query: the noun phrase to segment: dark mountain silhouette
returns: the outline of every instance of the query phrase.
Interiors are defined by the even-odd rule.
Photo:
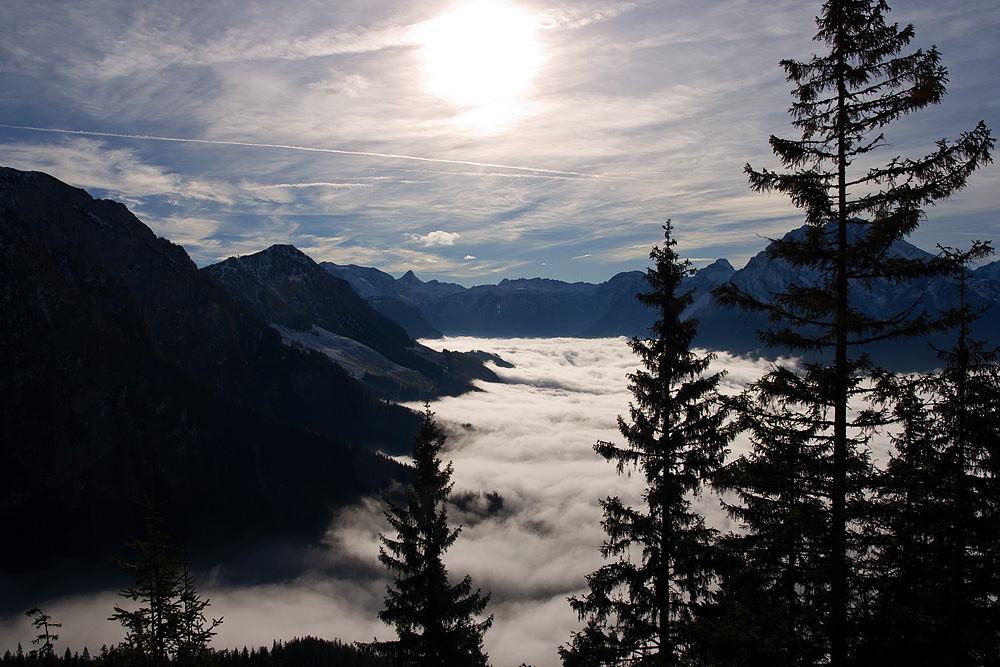
[[[420,418],[413,411],[372,398],[364,386],[319,352],[287,346],[277,331],[193,264],[182,248],[156,236],[121,204],[98,200],[45,174],[0,168],[0,284],[3,288],[0,327],[0,520],[12,548],[0,549],[0,572],[59,566],[66,573],[74,562],[103,561],[142,529],[140,500],[146,497],[164,505],[163,512],[177,540],[203,556],[289,532],[300,538],[318,535],[328,521],[330,509],[407,475],[405,468],[372,450],[408,452]]]
[[[367,384],[376,393],[397,400],[424,400],[445,394],[456,395],[475,389],[472,379],[496,381],[497,377],[482,364],[482,360],[469,354],[450,352],[440,353],[415,342],[399,324],[374,309],[357,294],[347,282],[330,274],[299,250],[289,245],[275,245],[261,252],[230,259],[202,269],[236,298],[279,331],[287,343],[320,351]]]

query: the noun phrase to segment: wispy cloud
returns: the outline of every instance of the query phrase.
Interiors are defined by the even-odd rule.
[[[138,5],[120,0],[90,0],[68,5],[13,3],[0,27],[0,145],[18,145],[17,166],[47,170],[135,206],[155,229],[166,219],[216,219],[200,240],[192,226],[185,239],[199,264],[285,229],[288,243],[308,235],[337,237],[322,260],[356,259],[361,246],[388,266],[437,269],[423,277],[448,279],[450,270],[492,279],[500,266],[563,279],[599,282],[619,271],[643,268],[645,255],[622,250],[658,241],[661,221],[672,218],[685,253],[728,257],[737,267],[764,245],[757,235],[778,236],[803,218],[782,198],[750,193],[742,165],[777,167],[766,137],[794,135],[786,111],[791,99],[779,59],[810,57],[817,7],[799,0],[778,0],[755,12],[742,0],[680,5],[647,0],[515,3],[536,20],[544,61],[522,101],[531,111],[506,127],[484,133],[460,120],[475,110],[430,94],[414,30],[454,7],[445,0],[345,0],[335,3],[307,0],[276,12],[270,0],[193,5],[176,0]],[[889,129],[894,155],[921,155],[940,136],[954,137],[981,117],[1000,127],[1000,106],[991,68],[1000,46],[989,38],[1000,26],[990,0],[970,0],[959,5],[920,0],[901,0],[890,19],[916,23],[918,45],[938,44],[950,69],[949,94],[942,104]],[[966,192],[933,210],[916,238],[925,246],[996,236],[995,167],[974,176]],[[429,246],[413,259],[404,235],[425,236],[444,225],[461,236],[462,254],[450,245]],[[74,164],[53,156],[74,137],[92,140],[93,154]],[[484,259],[483,263],[462,262],[465,253]],[[129,160],[146,171],[123,168]],[[570,261],[588,253],[590,262]]]
[[[0,142],[4,165],[27,170],[44,170],[66,181],[104,190],[130,203],[139,204],[147,196],[171,196],[227,204],[232,203],[235,189],[231,184],[219,181],[208,182],[165,171],[160,167],[147,162],[130,149],[109,149],[99,142],[85,139],[78,139],[67,144],[42,145],[19,142]]]
[[[393,153],[383,153],[367,151],[358,151],[323,147],[239,141],[127,134],[56,128],[8,125],[0,124],[0,127],[13,129],[64,134],[164,142],[204,144],[223,146],[238,146],[256,148],[265,148],[379,158],[495,168],[531,172],[544,175],[549,173],[559,176],[593,177],[596,175],[579,172],[553,170],[540,167],[533,167],[418,156]]]

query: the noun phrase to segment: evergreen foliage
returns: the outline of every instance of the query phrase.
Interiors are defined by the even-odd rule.
[[[391,667],[392,663],[364,648],[336,640],[331,641],[308,636],[284,642],[273,641],[271,648],[263,647],[249,649],[245,647],[241,650],[223,651],[217,654],[217,667],[274,667],[280,665],[293,665],[297,667]]]
[[[284,642],[274,641],[269,649],[263,646],[250,649],[245,647],[241,650],[223,650],[213,654],[213,667],[277,667],[281,666],[310,667],[393,667],[391,663],[369,651],[352,644],[346,644],[337,640],[330,641],[313,637],[303,637]],[[8,650],[0,659],[2,667],[25,667],[61,665],[65,667],[115,667],[128,663],[127,650],[107,646],[97,655],[92,657],[87,647],[81,652],[70,653],[69,648],[61,659],[54,655],[44,660],[38,656],[21,652],[13,654]]]
[[[1000,561],[996,537],[997,452],[1000,447],[1000,419],[995,408],[1000,404],[1000,378],[996,352],[969,338],[969,322],[977,315],[963,307],[955,348],[939,354],[946,367],[939,374],[914,378],[881,377],[878,389],[882,399],[892,404],[900,426],[893,439],[894,453],[879,480],[872,532],[873,551],[868,573],[873,600],[866,625],[873,656],[888,664],[927,665],[987,665],[1000,653],[997,565]],[[976,244],[968,253],[946,252],[962,264],[957,278],[963,305],[968,273],[963,264],[991,251],[989,244]]]
[[[108,620],[119,622],[127,633],[123,641],[117,648],[117,657],[125,664],[138,664],[160,666],[169,664],[198,665],[210,662],[212,653],[209,643],[222,619],[208,620],[204,614],[210,602],[198,595],[187,565],[160,526],[162,520],[158,511],[152,504],[146,503],[146,538],[135,538],[130,545],[138,555],[137,561],[116,560],[122,570],[133,578],[135,583],[122,589],[118,595],[140,605],[132,611],[117,604]]]
[[[954,473],[954,509],[951,527],[951,577],[953,600],[946,613],[946,636],[954,651],[950,661],[938,664],[975,665],[992,664],[1000,654],[1000,410],[1000,371],[998,349],[987,348],[985,342],[970,340],[967,317],[962,323],[955,349],[940,356],[947,363],[935,390],[939,398],[935,410],[942,422],[946,444],[944,452]]]
[[[951,143],[941,139],[933,152],[920,159],[893,158],[885,166],[872,166],[871,152],[888,145],[882,130],[891,122],[943,99],[947,77],[936,48],[903,54],[914,35],[914,27],[886,23],[889,6],[882,0],[827,0],[819,17],[817,39],[829,52],[805,62],[786,60],[781,63],[794,85],[793,124],[802,134],[797,140],[770,137],[770,145],[787,172],[746,168],[753,190],[786,194],[805,214],[807,233],[773,242],[771,255],[811,272],[816,277],[763,300],[730,284],[715,290],[722,303],[767,315],[774,326],[759,333],[766,344],[815,355],[801,374],[779,367],[749,393],[741,411],[748,419],[759,419],[777,406],[779,419],[786,407],[808,414],[817,429],[808,436],[822,448],[829,447],[819,485],[819,505],[825,508],[825,529],[810,541],[823,544],[819,557],[823,572],[819,654],[814,664],[845,665],[851,652],[849,638],[858,634],[848,623],[859,614],[850,605],[863,602],[853,590],[864,545],[857,543],[865,510],[856,504],[873,480],[865,461],[868,437],[892,415],[876,410],[848,411],[852,400],[863,400],[871,367],[863,346],[900,336],[917,336],[955,324],[955,317],[934,317],[913,304],[900,304],[897,315],[879,320],[856,307],[857,296],[881,280],[899,283],[953,272],[956,262],[944,254],[929,260],[893,256],[892,245],[914,231],[925,216],[921,209],[960,190],[975,169],[990,162],[994,141],[983,122]],[[788,465],[756,439],[757,462],[777,473]],[[748,533],[770,533],[776,528],[748,513],[736,512]],[[737,476],[728,480],[728,488],[752,488],[754,481]],[[763,496],[777,501],[781,496],[772,489]]]
[[[822,618],[827,614],[830,602],[825,580],[830,558],[827,537],[831,509],[825,488],[831,473],[831,439],[820,437],[826,417],[822,406],[809,413],[768,393],[775,377],[766,377],[734,401],[738,427],[749,434],[753,450],[728,464],[712,479],[716,490],[734,499],[723,503],[730,516],[746,529],[737,534],[728,534],[720,543],[720,581],[713,610],[703,617],[702,629],[714,660],[720,664],[743,665],[814,665],[824,654]]]
[[[457,584],[451,585],[443,559],[444,553],[456,540],[462,528],[449,528],[446,504],[453,487],[451,464],[443,465],[439,455],[446,439],[428,406],[413,446],[414,470],[404,505],[390,504],[385,516],[396,533],[395,539],[381,535],[380,562],[394,575],[393,584],[386,589],[385,608],[377,615],[385,624],[394,626],[398,639],[394,641],[375,642],[372,646],[381,655],[388,657],[395,665],[418,667],[486,667],[489,658],[483,651],[483,636],[492,624],[493,616],[477,622],[491,596],[472,589],[471,576],[467,575]]]
[[[55,657],[54,642],[58,640],[59,635],[50,631],[53,629],[61,627],[63,624],[53,622],[51,616],[42,612],[37,606],[25,612],[25,615],[32,618],[32,626],[41,632],[32,641],[32,645],[39,645],[38,649],[33,649],[29,652],[29,656],[36,657],[40,659],[45,660]]]
[[[654,247],[650,255],[655,264],[646,272],[650,291],[639,296],[640,302],[657,310],[658,318],[646,340],[634,339],[629,343],[645,368],[630,375],[632,397],[629,422],[619,415],[618,424],[626,445],[600,441],[593,448],[605,458],[615,463],[619,474],[634,468],[642,471],[646,482],[643,508],[631,508],[616,497],[603,500],[604,518],[602,524],[608,536],[601,555],[614,560],[588,576],[589,595],[569,599],[573,608],[588,625],[559,650],[565,665],[677,664],[689,649],[687,629],[697,606],[707,596],[712,570],[708,551],[716,533],[692,507],[691,501],[722,462],[732,432],[724,426],[726,411],[717,400],[717,386],[723,374],[705,375],[713,355],[700,355],[690,348],[697,322],[681,319],[681,313],[692,300],[691,292],[679,293],[681,279],[689,269],[688,262],[680,260],[673,249],[672,226],[668,220],[663,247]]]

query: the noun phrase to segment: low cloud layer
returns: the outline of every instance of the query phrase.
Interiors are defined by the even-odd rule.
[[[439,401],[431,406],[448,435],[445,458],[454,464],[455,497],[474,492],[497,492],[503,499],[503,510],[487,516],[473,501],[451,511],[451,522],[464,528],[445,560],[454,579],[470,574],[476,586],[493,593],[489,610],[496,618],[485,639],[493,665],[552,667],[558,664],[557,648],[580,626],[565,598],[585,591],[585,576],[603,563],[598,551],[603,538],[599,500],[613,494],[637,505],[642,487],[641,476],[621,476],[591,449],[597,440],[620,440],[616,425],[617,414],[627,414],[630,396],[626,374],[635,369],[637,360],[623,339],[535,339],[495,340],[461,338],[427,343],[454,350],[481,349],[498,354],[515,367],[495,369],[505,383],[482,383],[482,391]],[[389,578],[377,561],[378,534],[388,530],[381,503],[369,501],[340,512],[323,546],[295,555],[307,564],[305,573],[291,582],[235,588],[217,583],[225,580],[225,567],[201,574],[199,590],[212,601],[211,614],[225,616],[214,646],[240,649],[308,635],[353,642],[392,637],[392,630],[376,620]],[[97,595],[39,602],[43,609],[63,624],[58,649],[98,651],[101,644],[121,641],[121,628],[105,620],[118,600],[113,590]],[[762,374],[764,364],[722,356],[716,366],[728,370],[725,391],[733,391]],[[28,644],[34,635],[25,617],[0,619],[0,650]],[[728,525],[716,498],[700,500],[704,513],[720,528]],[[280,560],[281,549],[258,557]]]

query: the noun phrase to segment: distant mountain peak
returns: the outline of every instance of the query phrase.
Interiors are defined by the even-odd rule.
[[[274,244],[264,250],[248,255],[241,256],[240,260],[244,262],[251,261],[262,261],[269,266],[273,263],[284,264],[296,264],[304,266],[313,267],[318,265],[314,260],[293,245],[287,244]]]
[[[291,257],[300,258],[313,262],[313,260],[295,246],[290,244],[274,244],[257,254],[266,254]]]
[[[422,285],[423,283],[415,274],[412,270],[408,270],[399,280],[399,282],[408,285]]]
[[[727,259],[721,258],[714,262],[698,270],[695,275],[701,278],[710,278],[719,282],[726,280],[737,271]]]

